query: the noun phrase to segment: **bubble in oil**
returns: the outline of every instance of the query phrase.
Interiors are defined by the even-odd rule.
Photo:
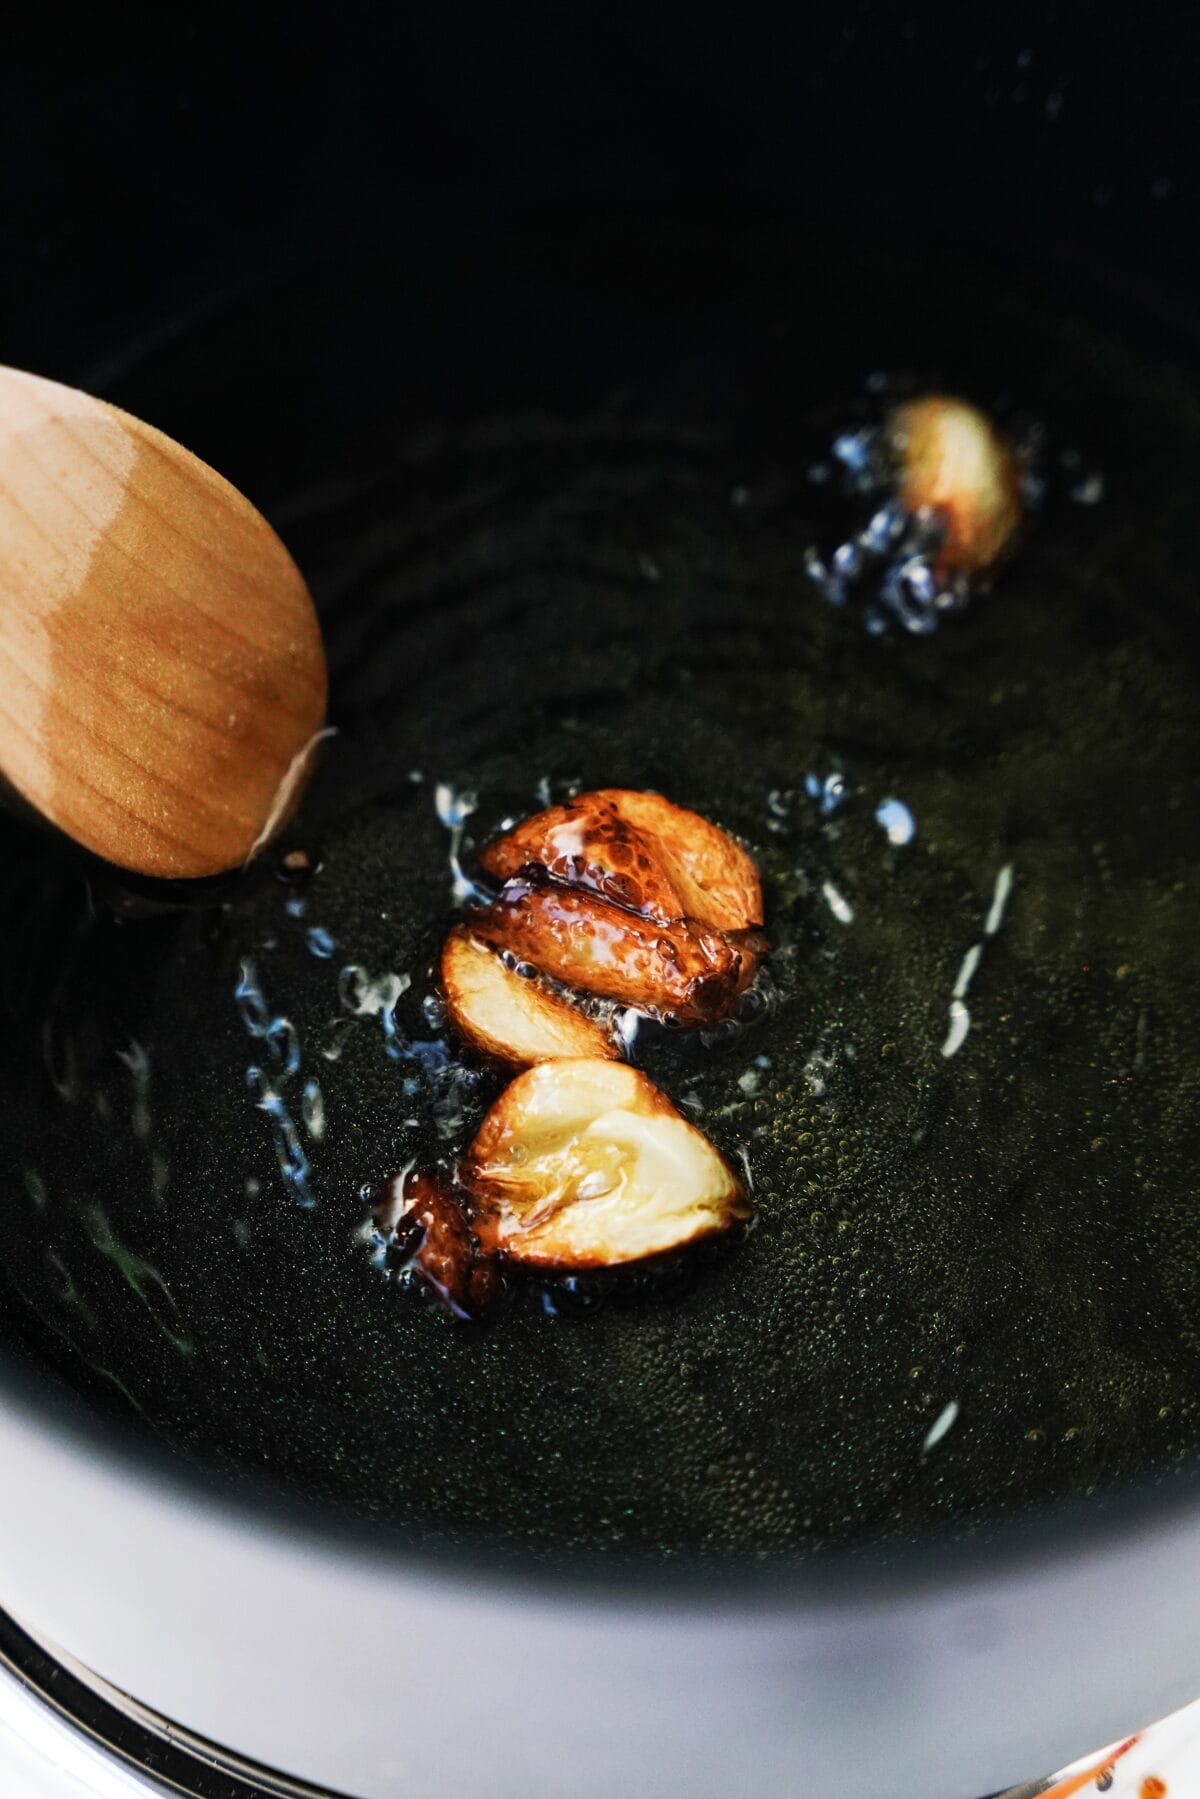
[[[270,1024],[271,1014],[258,980],[253,962],[247,957],[240,962],[239,978],[235,988],[235,999],[244,1027],[251,1036],[264,1037]]]
[[[461,846],[467,819],[478,809],[478,795],[473,790],[457,789],[448,783],[440,782],[435,786],[434,801],[437,816],[450,835],[449,861],[452,879],[452,896],[459,903],[471,900],[489,901],[491,895],[471,880],[462,867],[461,858]]]
[[[911,811],[905,803],[897,798],[889,797],[880,803],[875,812],[875,819],[883,829],[889,842],[896,846],[903,846],[912,842],[916,833],[916,825]]]
[[[253,1065],[247,1069],[247,1084],[255,1095],[255,1103],[271,1120],[277,1161],[286,1191],[304,1209],[310,1209],[316,1204],[309,1188],[310,1164],[301,1143],[298,1130],[281,1094],[261,1068]]]
[[[301,1054],[298,1034],[291,1020],[281,1015],[272,1019],[264,1035],[264,1039],[273,1058],[278,1066],[281,1078],[287,1080],[299,1071]]]
[[[818,803],[822,817],[831,817],[843,806],[848,796],[848,788],[845,776],[840,770],[835,770],[823,777],[810,773],[806,775],[804,784],[806,793]]]
[[[411,976],[390,971],[373,978],[361,965],[347,964],[340,971],[338,981],[338,998],[343,1007],[355,1017],[378,1017],[389,1055],[397,1058],[401,1053],[401,1039],[395,1019],[395,1007],[411,985]]]
[[[1091,506],[1099,504],[1104,496],[1104,486],[1103,477],[1097,473],[1093,473],[1078,481],[1070,490],[1069,496],[1076,504]]]
[[[992,936],[998,932],[1002,923],[1012,889],[1014,876],[1014,868],[1011,862],[1002,867],[996,877],[991,906],[984,924],[985,935]]]
[[[928,1430],[923,1440],[922,1449],[925,1453],[936,1447],[949,1432],[957,1419],[960,1407],[957,1401],[951,1400],[945,1406]]]
[[[309,1136],[315,1141],[320,1141],[325,1136],[326,1122],[324,1100],[320,1086],[316,1080],[310,1078],[304,1085],[301,1102],[301,1116]]]
[[[949,1059],[957,1055],[965,1042],[971,1027],[971,1015],[965,1003],[960,999],[955,998],[951,1001],[949,1009],[949,1024],[940,1052],[944,1059]]]
[[[983,944],[977,943],[969,948],[964,956],[952,990],[952,999],[961,1000],[965,998],[978,967],[983,953]]]
[[[853,907],[832,881],[826,879],[822,884],[822,895],[834,918],[840,923],[847,926],[853,923],[855,915]]]
[[[841,433],[834,441],[831,447],[832,456],[850,478],[851,482],[862,491],[868,491],[878,484],[880,431],[871,425],[852,432]]]

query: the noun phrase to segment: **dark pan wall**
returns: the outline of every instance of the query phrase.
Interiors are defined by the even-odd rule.
[[[1195,277],[1196,108],[1191,92],[1196,33],[1184,9],[1131,10],[1115,21],[1098,9],[858,4],[751,11],[719,6],[546,7],[491,5],[237,9],[174,7],[92,10],[83,22],[57,8],[8,34],[0,79],[0,357],[61,376],[103,380],[120,348],[204,313],[223,292],[308,257],[332,238],[459,209],[463,223],[549,198],[609,198],[622,208],[687,194],[795,204],[802,211],[895,238],[983,247],[999,239],[1068,278],[1102,286],[1180,327],[1191,316]]]

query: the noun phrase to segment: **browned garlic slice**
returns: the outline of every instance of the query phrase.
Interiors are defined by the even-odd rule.
[[[469,926],[459,925],[447,937],[441,960],[441,979],[450,1017],[467,1042],[479,1053],[504,1062],[527,1065],[559,1058],[616,1058],[620,1052],[602,1025],[550,990],[537,977],[526,978],[505,965],[496,949],[476,936]]]
[[[945,396],[931,396],[897,407],[887,422],[900,462],[900,499],[911,513],[927,507],[942,518],[946,531],[937,560],[943,569],[975,573],[996,559],[1020,520],[1020,503],[1016,460],[987,417],[964,400]]]
[[[401,1260],[433,1291],[447,1311],[458,1318],[485,1320],[494,1309],[502,1291],[494,1258],[480,1254],[458,1195],[440,1173],[407,1170],[389,1180],[377,1191],[374,1218],[376,1228],[389,1244],[389,1255]]]
[[[474,931],[565,985],[643,1010],[652,1009],[685,1025],[712,1023],[722,1017],[753,978],[766,943],[755,933],[740,933],[737,937],[680,919],[666,926],[605,902],[589,892],[556,884],[529,886],[514,881],[493,905],[474,916]]]
[[[684,918],[715,929],[738,932],[762,924],[761,888],[757,868],[744,849],[710,821],[656,793],[622,789],[604,789],[584,794],[529,818],[483,848],[480,860],[489,873],[507,881],[536,864],[561,884],[587,890],[632,911],[666,924]]]
[[[645,837],[678,892],[683,915],[699,923],[727,931],[740,931],[763,924],[761,884],[757,867],[746,851],[730,836],[701,815],[684,808],[653,791],[611,790],[611,798],[620,817]]]
[[[604,1059],[543,1062],[515,1079],[485,1118],[462,1170],[474,1199],[474,1230],[481,1246],[510,1260],[543,1267],[591,1268],[635,1261],[716,1234],[750,1213],[742,1186],[724,1159],[643,1074],[625,1065]]]

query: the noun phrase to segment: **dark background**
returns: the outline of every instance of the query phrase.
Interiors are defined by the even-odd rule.
[[[692,197],[787,209],[851,232],[1017,256],[1040,265],[1054,282],[1105,291],[1112,305],[1152,312],[1167,333],[1190,332],[1196,283],[1196,32],[1185,9],[999,8],[860,4],[793,8],[764,16],[736,7],[466,6],[243,8],[241,19],[182,8],[51,10],[7,32],[0,81],[0,359],[101,386],[119,377],[127,350],[201,319],[225,297],[367,233],[500,217],[547,205],[641,207]]]

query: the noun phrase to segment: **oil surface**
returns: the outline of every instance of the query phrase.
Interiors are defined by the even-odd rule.
[[[1200,771],[1191,494],[1200,412],[1188,382],[999,278],[936,266],[833,257],[774,227],[721,234],[695,224],[531,239],[479,262],[407,250],[329,271],[162,354],[116,397],[190,443],[264,505],[308,576],[326,625],[337,736],[285,847],[306,851],[310,872],[260,880],[186,916],[132,922],[89,908],[67,863],[13,826],[5,830],[6,1105],[0,1131],[11,1327],[84,1390],[202,1459],[380,1520],[514,1543],[690,1553],[787,1552],[950,1520],[966,1523],[1180,1462],[1200,1439],[1200,1229],[1194,1205],[1200,946],[1195,927]],[[709,1044],[640,1030],[633,1055],[753,1181],[757,1228],[680,1292],[623,1298],[578,1319],[525,1296],[487,1334],[460,1329],[382,1276],[364,1239],[362,1185],[461,1148],[499,1086],[444,1039],[430,966],[470,892],[475,842],[575,786],[655,787],[743,837],[763,869],[776,996]],[[1105,472],[1101,505],[1046,507],[994,589],[930,638],[869,634],[857,610],[829,608],[803,573],[806,548],[835,543],[843,518],[812,474],[879,366],[992,403],[1005,394]]]

